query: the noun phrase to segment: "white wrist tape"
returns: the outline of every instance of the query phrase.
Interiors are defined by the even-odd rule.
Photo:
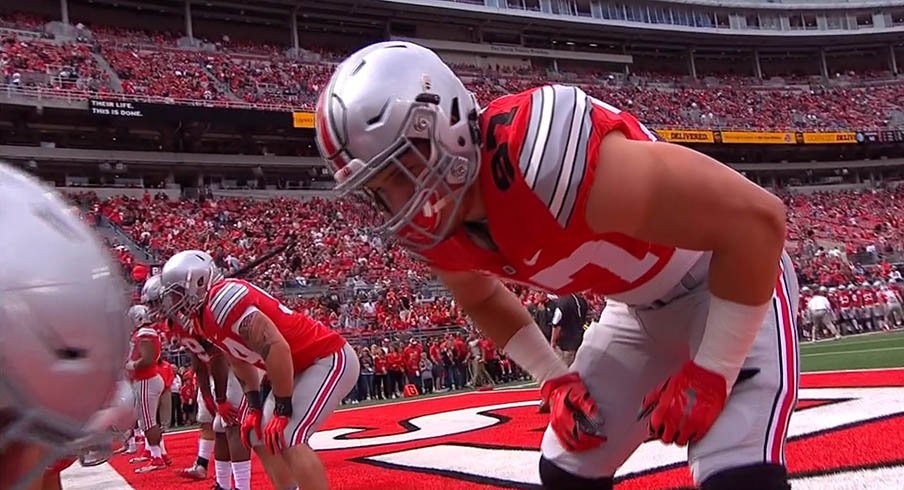
[[[711,296],[709,312],[701,343],[694,359],[695,363],[702,367],[721,374],[726,380],[729,393],[761,327],[772,302],[757,306],[745,305]]]
[[[519,329],[509,340],[503,349],[513,361],[527,371],[542,385],[546,380],[567,374],[568,369],[565,363],[557,356],[536,324],[531,323]]]

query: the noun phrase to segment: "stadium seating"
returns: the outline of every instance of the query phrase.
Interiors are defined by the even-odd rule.
[[[62,43],[49,39],[16,40],[15,34],[2,34],[0,62],[2,84],[101,91],[110,90],[109,74],[102,71],[90,54],[98,51],[122,82],[121,91],[128,95],[159,98],[161,102],[245,103],[285,109],[312,109],[317,94],[344,53],[311,46],[306,50],[320,55],[321,63],[304,62],[284,56],[285,47],[224,40],[213,43],[216,52],[176,48],[176,34],[89,25],[92,37],[85,36],[76,43]],[[580,86],[591,95],[633,113],[650,126],[659,127],[789,130],[872,129],[883,128],[904,109],[904,84],[885,73],[843,74],[843,84],[828,83],[813,87],[808,80],[785,78],[785,84],[765,83],[754,78],[726,75],[694,80],[668,73],[636,73],[626,78],[579,68],[570,73],[552,73],[543,67],[515,69],[455,65],[456,69],[484,104],[501,95],[520,91],[558,78]],[[19,14],[0,18],[0,25],[43,36],[41,18]]]

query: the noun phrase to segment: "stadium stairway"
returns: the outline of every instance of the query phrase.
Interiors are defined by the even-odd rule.
[[[138,262],[147,264],[156,262],[156,258],[151,252],[142,247],[137,243],[124,231],[105,216],[100,216],[96,229],[99,235],[113,243],[125,246]]]
[[[109,77],[109,87],[114,91],[121,94],[123,91],[121,79],[105,58],[99,52],[93,52],[92,54],[98,65]]]
[[[232,100],[241,102],[242,100],[232,91],[230,86],[217,78],[212,71],[210,71],[204,63],[199,63],[199,64],[204,72],[221,93],[225,94],[228,98]]]

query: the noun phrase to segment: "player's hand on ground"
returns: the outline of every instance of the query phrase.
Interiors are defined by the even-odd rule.
[[[584,451],[598,447],[606,441],[601,428],[602,422],[597,419],[598,413],[598,408],[577,372],[547,380],[541,387],[541,397],[548,403],[550,410],[550,424],[560,442],[566,450],[574,452]]]
[[[258,440],[263,440],[261,425],[262,413],[261,409],[257,408],[249,408],[242,420],[241,427],[241,437],[243,445],[250,450],[252,446],[250,440],[250,434],[253,430]]]
[[[264,441],[267,448],[272,454],[276,455],[280,454],[282,450],[286,448],[286,442],[284,436],[284,431],[288,424],[288,417],[275,414],[264,429]]]
[[[220,415],[226,425],[236,425],[239,421],[239,414],[237,408],[230,404],[228,400],[225,400],[216,402],[216,413]]]
[[[674,443],[681,446],[699,441],[704,437],[720,414],[725,404],[727,397],[726,381],[722,375],[703,368],[691,361],[684,364],[679,372],[669,378],[645,396],[639,419],[649,416],[649,423],[651,435],[667,444]]]

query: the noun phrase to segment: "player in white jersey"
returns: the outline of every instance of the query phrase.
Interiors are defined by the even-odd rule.
[[[790,258],[784,253],[785,211],[781,201],[728,167],[688,148],[662,142],[634,117],[572,86],[548,85],[501,97],[482,109],[474,96],[434,52],[412,43],[393,41],[364,47],[339,65],[319,98],[315,115],[318,147],[336,178],[338,192],[364,194],[383,212],[384,222],[374,230],[404,246],[429,263],[473,322],[541,383],[541,395],[550,405],[550,422],[541,444],[540,479],[545,487],[564,489],[612,489],[616,470],[650,435],[668,444],[689,445],[689,462],[695,482],[705,490],[783,490],[789,488],[783,450],[790,416],[796,401],[798,376],[795,316],[798,288]],[[559,295],[591,290],[611,298],[599,320],[590,326],[570,368],[557,356],[523,305],[502,282],[516,282]]]
[[[58,485],[59,460],[84,454],[91,448],[108,448],[112,440],[108,422],[124,412],[114,399],[128,350],[127,290],[107,252],[91,231],[54,192],[13,167],[0,163],[0,231],[0,287],[0,488],[7,490],[29,490],[40,487],[42,480]],[[45,479],[45,469],[57,466]],[[133,413],[129,407],[125,415]]]

